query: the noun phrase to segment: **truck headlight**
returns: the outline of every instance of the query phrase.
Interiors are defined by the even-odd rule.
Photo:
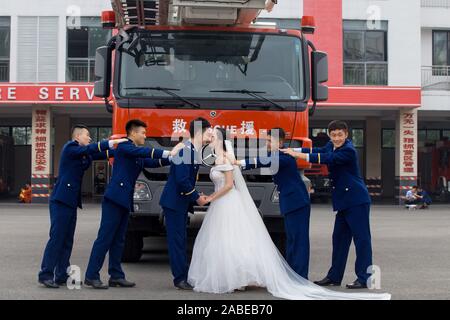
[[[275,188],[273,192],[271,197],[271,201],[275,203],[279,203],[279,193],[277,189]]]
[[[148,186],[145,182],[141,181],[137,181],[135,185],[134,193],[133,198],[136,201],[148,201],[152,200],[152,195]]]

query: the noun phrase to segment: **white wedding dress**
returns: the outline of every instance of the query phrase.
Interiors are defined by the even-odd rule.
[[[224,171],[233,171],[235,187],[227,193],[210,204],[204,220],[194,244],[193,253],[188,275],[188,282],[194,287],[194,291],[209,293],[229,293],[244,286],[256,286],[265,287],[273,296],[286,299],[346,299],[387,300],[391,298],[391,294],[361,293],[345,293],[329,290],[319,286],[301,277],[291,269],[272,241],[270,236],[249,193],[240,169],[229,164],[214,166],[210,172],[210,178],[214,183],[216,192],[225,185]]]

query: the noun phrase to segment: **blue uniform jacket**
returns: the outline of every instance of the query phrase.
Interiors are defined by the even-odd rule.
[[[268,157],[263,157],[250,159],[246,159],[244,170],[266,167],[271,167],[274,157],[278,157],[279,164],[278,167],[278,171],[273,172],[273,180],[277,187],[279,194],[280,212],[284,215],[302,208],[310,204],[310,199],[309,194],[298,170],[296,160],[292,156],[278,152],[274,152]]]
[[[171,165],[168,179],[161,196],[159,204],[164,208],[167,208],[177,212],[183,213],[188,211],[192,205],[196,202],[199,197],[199,193],[195,190],[195,185],[199,168],[197,153],[194,148],[191,142],[187,142],[185,147],[179,151],[177,158],[173,160]]]
[[[331,141],[326,144],[323,148],[313,148],[312,150],[307,148],[302,148],[300,152],[309,153],[309,159],[310,163],[327,164],[331,181],[332,191],[332,199],[334,211],[341,211],[358,205],[370,203],[371,201],[366,185],[360,174],[357,152],[351,141],[347,139],[343,145],[335,150]]]
[[[53,189],[50,199],[52,201],[59,201],[73,208],[77,207],[82,208],[81,193],[82,180],[84,173],[89,167],[93,160],[99,160],[108,158],[109,156],[113,156],[114,150],[108,150],[109,146],[109,142],[107,140],[100,142],[90,144],[86,146],[80,146],[77,141],[71,140],[64,145],[61,153],[59,167],[59,173],[55,183]]]
[[[115,150],[112,177],[110,182],[107,187],[104,197],[109,200],[133,212],[133,195],[136,181],[143,168],[154,168],[169,165],[171,160],[167,159],[162,159],[163,150],[146,147],[137,147],[129,138],[129,141],[118,144]]]

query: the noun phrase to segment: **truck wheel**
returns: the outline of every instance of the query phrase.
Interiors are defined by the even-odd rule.
[[[142,255],[143,243],[143,237],[140,235],[136,233],[132,232],[128,232],[126,236],[125,244],[123,253],[122,258],[122,262],[138,262],[140,259]]]
[[[272,233],[270,234],[273,241],[276,246],[284,258],[285,257],[286,245],[286,237],[285,233],[281,232],[276,232],[278,233]]]

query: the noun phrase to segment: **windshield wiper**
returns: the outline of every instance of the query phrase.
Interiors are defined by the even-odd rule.
[[[180,91],[180,89],[172,88],[161,87],[157,86],[159,87],[127,87],[123,89],[127,89],[146,90],[152,90],[161,91],[178,99],[196,108],[200,108],[200,105],[191,101],[190,101],[175,93],[172,91]]]
[[[240,93],[249,95],[256,98],[260,100],[269,102],[273,105],[282,110],[286,109],[285,108],[285,107],[274,101],[265,97],[264,97],[259,94],[264,94],[267,92],[263,91],[252,91],[245,89],[241,89],[243,90],[210,90],[209,92],[229,93]]]

